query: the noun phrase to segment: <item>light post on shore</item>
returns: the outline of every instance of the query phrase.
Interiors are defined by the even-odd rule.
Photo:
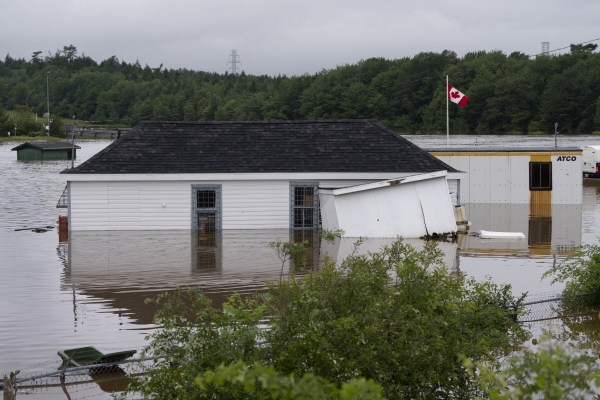
[[[50,71],[48,71],[47,74],[47,129],[46,127],[47,132],[47,136],[51,135],[50,134],[50,121],[49,102],[49,77]]]

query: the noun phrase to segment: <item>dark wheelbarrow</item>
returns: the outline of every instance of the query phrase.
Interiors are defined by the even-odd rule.
[[[105,354],[101,352],[94,347],[88,346],[90,347],[86,347],[57,351],[63,362],[61,369],[71,366],[79,367],[86,366],[91,366],[97,364],[102,364],[115,363],[123,361],[132,356],[138,351],[134,350],[129,350]]]

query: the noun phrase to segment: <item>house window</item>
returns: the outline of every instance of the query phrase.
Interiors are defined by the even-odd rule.
[[[221,185],[192,185],[192,227],[193,231],[210,232],[221,230]]]
[[[318,228],[319,209],[318,208],[318,185],[311,183],[292,183],[290,187],[291,213],[290,218],[291,224],[291,228],[296,229],[314,229]]]
[[[552,162],[529,162],[529,184],[530,190],[552,190]]]

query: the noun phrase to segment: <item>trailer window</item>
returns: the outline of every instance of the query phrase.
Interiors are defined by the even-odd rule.
[[[552,190],[552,162],[529,162],[529,182],[530,190]]]

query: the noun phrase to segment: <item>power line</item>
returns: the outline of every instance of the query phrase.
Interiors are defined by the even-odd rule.
[[[542,55],[546,55],[550,53],[562,50],[569,48],[574,45],[570,45],[564,47],[548,51],[547,53],[543,53],[532,55],[528,55],[529,58],[534,57]],[[585,44],[600,40],[600,38],[595,38],[597,39],[594,39],[576,44],[575,43],[576,46]],[[542,42],[545,43],[550,43],[548,42]]]

